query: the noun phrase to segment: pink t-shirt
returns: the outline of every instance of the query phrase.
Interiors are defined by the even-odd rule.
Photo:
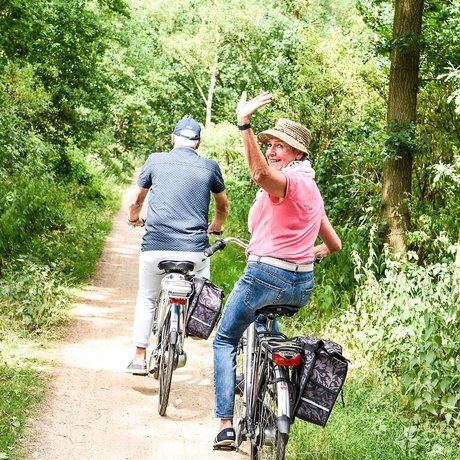
[[[248,227],[251,234],[250,242],[246,250],[247,254],[280,258],[299,263],[306,262],[311,262],[314,258],[313,246],[318,235],[321,220],[324,213],[323,201],[317,186],[313,178],[304,172],[292,170],[283,170],[287,179],[286,194],[280,203],[273,203],[267,192],[262,190],[250,210],[248,218]]]

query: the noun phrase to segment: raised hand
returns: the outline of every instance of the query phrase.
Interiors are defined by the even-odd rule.
[[[253,99],[247,100],[247,95],[246,91],[243,91],[239,102],[236,109],[238,124],[242,125],[248,123],[251,115],[255,112],[261,107],[265,105],[270,103],[273,97],[272,93],[266,91],[260,94]]]

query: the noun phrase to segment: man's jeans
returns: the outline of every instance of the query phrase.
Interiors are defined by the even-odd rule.
[[[134,315],[133,332],[133,338],[132,342],[136,347],[147,348],[149,344],[153,324],[154,312],[157,298],[161,288],[161,281],[166,274],[158,268],[158,263],[163,260],[169,260],[190,261],[195,263],[195,271],[193,272],[196,276],[210,278],[210,267],[209,258],[202,262],[203,256],[203,252],[154,251],[153,251],[144,251],[140,253],[139,262],[139,287]]]
[[[302,307],[308,303],[314,285],[313,272],[294,272],[281,269],[259,262],[249,262],[242,276],[235,285],[227,301],[223,315],[213,343],[214,353],[215,414],[218,419],[232,419],[234,408],[235,376],[235,359],[237,345],[246,328],[256,319],[256,310],[268,305],[282,304]]]

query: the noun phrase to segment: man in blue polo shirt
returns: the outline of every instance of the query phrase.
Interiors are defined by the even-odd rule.
[[[221,171],[216,161],[199,156],[196,151],[201,143],[201,127],[194,119],[184,118],[176,124],[172,137],[173,149],[168,153],[155,153],[149,156],[140,173],[133,201],[129,207],[127,223],[132,226],[144,226],[144,221],[138,216],[148,193],[148,207],[144,233],[139,261],[139,286],[134,316],[133,333],[133,343],[136,349],[134,358],[125,371],[138,375],[147,375],[146,350],[149,344],[156,300],[159,293],[164,273],[158,269],[158,262],[166,259],[195,261],[195,275],[210,278],[209,260],[202,261],[204,249],[209,246],[208,233],[222,231],[229,207]],[[211,193],[214,199],[215,217],[208,227],[208,221]]]

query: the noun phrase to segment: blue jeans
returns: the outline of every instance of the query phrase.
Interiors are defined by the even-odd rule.
[[[249,262],[246,266],[244,273],[235,285],[227,301],[224,312],[213,343],[214,353],[215,414],[218,419],[232,419],[234,408],[235,380],[235,361],[237,345],[246,328],[258,317],[256,310],[268,305],[282,304],[302,307],[308,303],[314,285],[313,272],[292,272],[259,262]]]

